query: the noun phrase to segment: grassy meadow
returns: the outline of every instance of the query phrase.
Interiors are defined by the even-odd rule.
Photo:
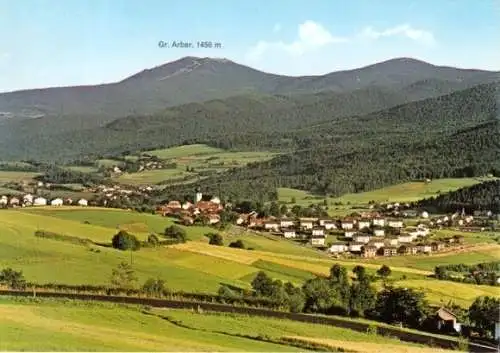
[[[428,183],[424,182],[409,182],[395,185],[371,191],[353,194],[348,194],[335,198],[327,198],[328,203],[332,205],[331,209],[335,208],[332,204],[337,202],[341,203],[344,205],[348,204],[352,207],[363,205],[366,206],[370,201],[383,202],[410,202],[435,196],[462,188],[470,186],[489,180],[493,180],[493,178],[488,178],[459,178],[435,179]],[[306,205],[323,201],[325,198],[321,196],[316,196],[304,191],[286,188],[280,188],[278,191],[280,201],[289,202],[293,196],[299,205]],[[343,207],[338,207],[340,211]],[[351,208],[349,212],[354,212]]]
[[[394,352],[419,353],[427,353],[440,351],[419,345],[402,342],[396,339],[329,326],[232,314],[219,314],[184,310],[160,309],[145,311],[139,307],[107,303],[94,303],[45,299],[15,298],[4,297],[0,299],[0,350],[5,351],[191,351],[217,351],[292,352],[306,350],[278,341],[288,338],[319,343],[327,338],[330,342],[324,344],[333,350],[338,348],[349,349],[354,352],[365,352],[365,343],[374,348],[381,349],[389,345]]]
[[[265,152],[233,152],[220,149],[201,144],[196,144],[192,145],[186,145],[164,149],[154,150],[142,153],[154,156],[178,165],[173,169],[148,170],[137,173],[125,173],[115,178],[116,181],[125,184],[140,185],[161,183],[167,181],[179,181],[184,178],[188,178],[186,182],[193,181],[200,177],[200,173],[213,172],[222,172],[231,168],[242,167],[249,163],[268,160],[277,154]]]
[[[124,260],[132,263],[140,284],[150,277],[159,277],[165,280],[169,289],[193,292],[216,292],[222,283],[249,289],[252,280],[258,271],[263,270],[273,277],[299,285],[315,275],[328,275],[330,267],[336,262],[351,269],[360,262],[373,274],[383,263],[389,265],[393,272],[390,279],[405,286],[425,289],[433,303],[440,303],[443,298],[454,297],[456,302],[466,306],[475,299],[462,293],[489,294],[494,287],[477,286],[454,282],[455,292],[447,292],[445,286],[449,283],[428,278],[435,265],[446,263],[473,263],[498,259],[500,246],[492,244],[477,244],[463,253],[431,256],[397,257],[385,259],[348,261],[332,260],[327,255],[308,246],[269,235],[258,235],[234,226],[223,233],[225,246],[210,246],[204,234],[215,230],[207,227],[185,227],[190,241],[168,247],[144,248],[137,252],[125,252],[102,246],[86,246],[58,240],[34,237],[35,230],[43,230],[109,244],[113,235],[120,229],[127,230],[142,240],[152,233],[162,233],[166,227],[173,224],[173,220],[155,215],[113,209],[64,207],[58,208],[43,207],[17,210],[0,210],[0,268],[9,267],[23,271],[27,280],[39,283],[84,284],[108,285],[112,269]],[[228,248],[228,243],[240,238],[250,250]]]

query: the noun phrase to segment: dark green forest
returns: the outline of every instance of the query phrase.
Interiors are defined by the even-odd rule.
[[[495,180],[491,181],[485,182],[444,194],[435,197],[422,200],[417,205],[442,212],[454,212],[463,208],[470,213],[475,210],[490,210],[496,213],[500,213],[500,180]]]
[[[347,193],[365,191],[415,179],[432,178],[483,176],[489,174],[500,177],[500,122],[497,118],[495,85],[481,85],[471,89],[436,98],[410,103],[386,110],[366,115],[341,118],[285,132],[227,134],[214,139],[198,139],[194,141],[224,148],[277,150],[284,153],[270,161],[252,164],[245,168],[231,170],[225,174],[207,178],[195,184],[206,192],[218,193],[227,198],[251,198],[265,200],[279,187],[288,187],[307,190],[320,195],[336,196]],[[166,187],[165,194],[179,194],[193,189],[193,185]]]

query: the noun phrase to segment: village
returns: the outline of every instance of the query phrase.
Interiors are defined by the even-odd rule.
[[[340,218],[326,217],[297,217],[290,213],[281,217],[262,217],[255,211],[244,213],[234,209],[230,203],[225,204],[216,196],[208,198],[199,191],[193,197],[193,202],[172,200],[165,204],[156,207],[156,214],[176,218],[178,222],[186,226],[198,224],[216,227],[227,220],[222,220],[221,215],[229,209],[234,216],[228,221],[234,225],[259,234],[270,234],[311,246],[319,250],[323,250],[335,257],[355,257],[372,258],[378,256],[393,256],[427,254],[446,251],[461,245],[464,236],[459,234],[443,237],[435,237],[435,230],[448,229],[463,232],[480,232],[485,230],[484,220],[493,216],[492,211],[477,211],[472,215],[466,215],[464,210],[450,215],[442,215],[438,217],[431,217],[427,211],[411,209],[409,204],[391,203],[377,206],[371,205],[367,211]],[[110,207],[113,200],[127,198],[134,195],[143,195],[152,191],[151,186],[134,190],[117,185],[113,186],[99,185],[90,190],[100,198],[88,199],[83,198],[75,199],[58,197],[51,199],[29,193],[19,196],[0,196],[0,207],[5,208],[72,205],[77,206],[99,206]],[[51,187],[38,182],[38,187]]]
[[[309,218],[289,217],[259,217],[258,212],[238,213],[233,221],[234,225],[243,227],[250,231],[279,236],[289,240],[308,244],[313,247],[326,251],[333,256],[372,258],[378,256],[390,256],[427,254],[446,251],[461,245],[463,241],[463,235],[458,234],[453,236],[439,237],[434,236],[435,230],[446,229],[461,231],[480,232],[485,230],[484,219],[493,215],[490,211],[476,212],[476,216],[466,215],[464,211],[433,218],[425,211],[404,210],[407,205],[396,204],[385,205],[379,212],[374,210],[337,219],[320,217]],[[194,203],[189,202],[171,201],[157,209],[157,213],[165,216],[178,218],[179,222],[187,226],[195,224],[201,220],[205,224],[217,226],[221,221],[221,214],[225,209],[219,198],[214,197],[209,200],[202,200],[202,194],[197,192]]]

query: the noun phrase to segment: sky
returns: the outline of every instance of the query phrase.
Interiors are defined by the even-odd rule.
[[[413,57],[433,64],[500,71],[500,0],[233,0],[4,0],[0,0],[0,92],[57,86],[83,85],[116,82],[137,72],[188,56],[225,58],[267,72],[289,75],[318,75],[340,70],[352,69],[396,57]],[[171,44],[173,40],[193,43],[193,48],[159,47],[160,41]],[[198,42],[210,42],[219,48],[196,48]]]

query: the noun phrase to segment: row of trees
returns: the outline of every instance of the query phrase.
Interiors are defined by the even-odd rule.
[[[479,284],[496,286],[500,285],[499,279],[500,267],[500,261],[491,262],[476,264],[474,265],[460,264],[440,265],[435,267],[434,273],[436,278],[442,280],[448,280],[460,282]]]
[[[377,276],[368,275],[363,266],[356,266],[353,270],[354,277],[351,279],[346,268],[336,264],[332,267],[328,278],[318,277],[308,280],[300,287],[271,278],[264,272],[259,272],[252,282],[253,295],[259,297],[273,299],[293,312],[332,314],[364,317],[392,324],[397,324],[408,327],[427,330],[435,330],[435,310],[428,303],[423,292],[417,290],[392,286],[388,281],[391,271],[387,266],[382,266],[377,272]],[[462,323],[471,325],[474,330],[484,337],[491,338],[494,330],[494,323],[499,314],[500,299],[489,297],[478,297],[466,312],[452,304],[448,305],[462,317]],[[233,297],[243,294],[224,285],[219,288],[219,295],[227,297]],[[380,277],[384,283],[382,291],[377,292],[372,283]]]
[[[112,237],[112,247],[116,249],[136,251],[143,247],[152,247],[164,244],[183,243],[187,241],[187,233],[182,227],[175,225],[167,226],[162,236],[164,238],[163,242],[156,234],[150,234],[146,241],[142,242],[134,235],[129,233],[125,230],[121,230]]]

